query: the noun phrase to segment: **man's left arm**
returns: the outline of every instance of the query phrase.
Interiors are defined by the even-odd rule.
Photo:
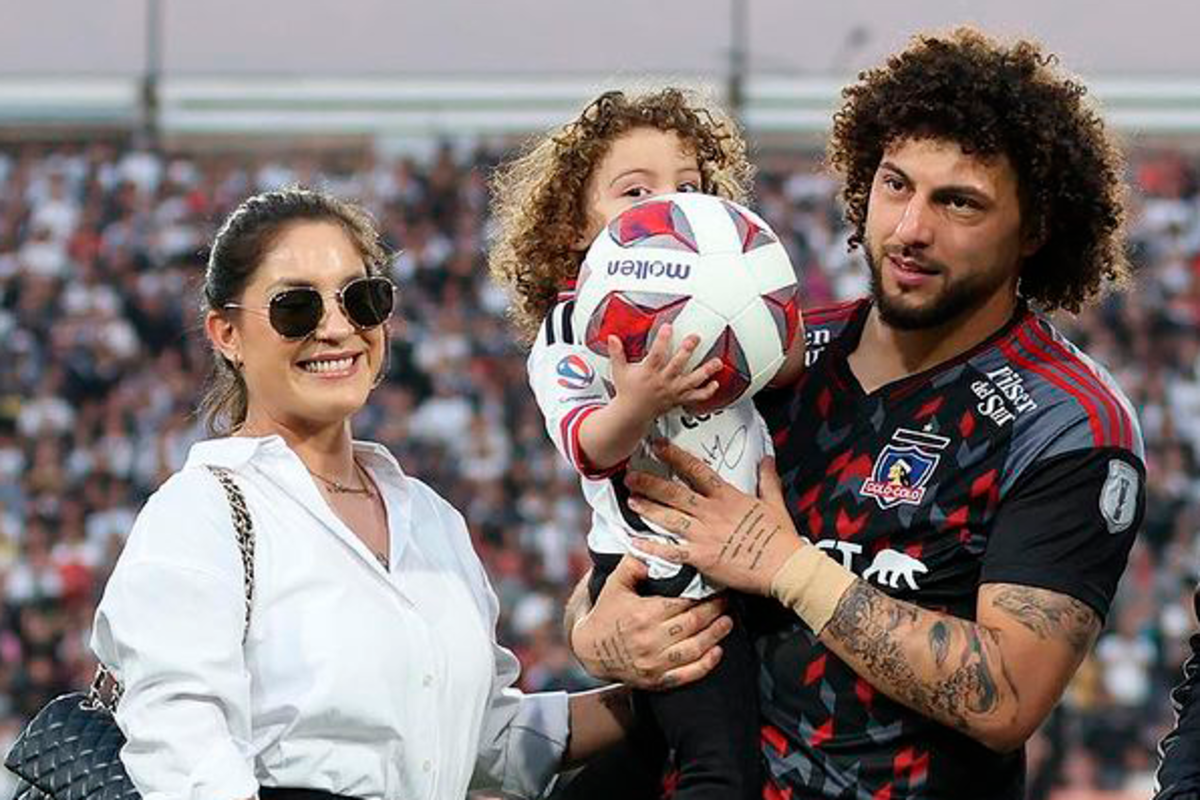
[[[927,611],[896,600],[860,580],[845,593],[821,639],[884,692],[920,712],[964,732],[993,749],[1004,752],[1021,746],[1048,715],[1097,637],[1144,510],[1144,470],[1138,457],[1119,448],[1086,448],[1058,454],[1030,466],[998,507],[983,559],[974,622]]]
[[[1072,597],[1047,590],[1011,584],[987,584],[979,590],[976,622],[921,608],[888,595],[857,578],[842,596],[819,639],[879,691],[909,707],[1002,752],[1019,748],[1049,713],[1092,644],[1101,625],[1096,611]]]

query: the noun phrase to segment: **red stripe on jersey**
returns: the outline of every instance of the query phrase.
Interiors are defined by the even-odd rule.
[[[1113,418],[1111,427],[1117,431],[1113,439],[1120,447],[1131,448],[1133,444],[1131,425],[1120,400],[1087,363],[1052,335],[1049,330],[1037,324],[1034,328],[1035,335],[1048,347],[1061,355],[1060,367],[1063,371],[1076,376],[1091,387],[1109,410]]]
[[[860,298],[839,303],[814,307],[809,309],[803,309],[802,316],[806,324],[822,324],[851,317],[864,301]]]
[[[1093,436],[1093,442],[1096,446],[1100,446],[1104,440],[1104,432],[1101,425],[1096,407],[1092,404],[1091,400],[1059,376],[1040,364],[1020,353],[1010,340],[999,343],[1000,350],[1009,360],[1030,371],[1041,376],[1052,384],[1058,387],[1077,399],[1083,406],[1088,417]],[[1021,339],[1020,334],[1025,326],[1021,326],[1016,332]]]
[[[1023,332],[1022,343],[1037,355],[1046,359],[1048,368],[1054,368],[1075,390],[1074,395],[1078,396],[1086,392],[1094,404],[1095,412],[1099,418],[1103,406],[1103,412],[1108,418],[1104,438],[1096,444],[1119,442],[1121,438],[1121,426],[1110,399],[1097,390],[1095,383],[1071,368],[1057,358],[1055,353],[1051,352],[1053,345],[1045,339],[1044,332],[1040,325],[1033,324],[1028,331]]]
[[[625,461],[606,470],[597,470],[589,465],[580,445],[578,436],[580,427],[583,421],[587,416],[603,407],[601,403],[594,403],[579,406],[565,415],[560,423],[560,431],[565,449],[572,464],[584,476],[591,479],[603,479],[613,474],[624,466]]]
[[[1069,369],[1056,359],[1055,355],[1039,343],[1040,339],[1037,335],[1040,328],[1034,320],[1018,332],[1020,342],[1036,356],[1046,360],[1040,365],[1047,372],[1054,370],[1063,382],[1064,388],[1089,409],[1094,435],[1094,443],[1098,446],[1120,442],[1120,424],[1111,405],[1111,399],[1096,391],[1094,385],[1078,374]],[[1104,425],[1103,414],[1108,416],[1108,425]],[[1098,428],[1103,432],[1097,438],[1095,432]]]
[[[560,436],[569,461],[578,469],[578,462],[577,453],[575,447],[577,443],[575,439],[572,435],[572,424],[576,418],[581,413],[587,409],[595,406],[595,404],[578,406],[566,414],[560,421]]]

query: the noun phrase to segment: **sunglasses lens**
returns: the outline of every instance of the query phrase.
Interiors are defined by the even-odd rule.
[[[269,317],[272,327],[282,336],[293,339],[306,337],[319,327],[323,306],[321,295],[313,288],[295,288],[286,290],[272,298],[269,308]]]
[[[346,314],[352,323],[360,328],[371,328],[382,324],[392,313],[394,302],[394,287],[389,279],[377,276],[355,280],[345,286],[342,296]]]

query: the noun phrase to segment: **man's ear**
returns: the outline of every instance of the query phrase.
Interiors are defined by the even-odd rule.
[[[210,310],[205,317],[205,331],[214,349],[231,363],[239,366],[242,362],[240,335],[236,327],[228,317],[214,310]]]

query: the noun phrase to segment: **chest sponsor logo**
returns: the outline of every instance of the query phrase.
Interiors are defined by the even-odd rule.
[[[989,418],[998,428],[1010,422],[1023,413],[1037,408],[1037,404],[1024,386],[1022,375],[1007,365],[986,373],[986,379],[975,380],[971,385],[971,390],[980,400],[976,407],[977,412]]]
[[[566,356],[559,361],[556,367],[559,385],[566,389],[577,390],[583,390],[590,386],[595,378],[595,371],[583,358],[574,354]]]
[[[874,581],[881,586],[897,589],[903,588],[901,584],[913,591],[919,590],[916,576],[928,573],[928,567],[919,560],[899,551],[885,548],[876,554],[867,568],[860,573],[864,581]],[[816,542],[816,546],[821,549],[835,552],[840,556],[842,564],[847,570],[855,571],[855,557],[862,554],[863,548],[861,544],[841,540],[823,539]]]
[[[805,342],[806,348],[804,357],[805,367],[812,366],[832,340],[832,334],[830,330],[826,329],[805,329]]]
[[[1117,459],[1111,459],[1108,466],[1108,475],[1100,493],[1100,510],[1110,534],[1118,534],[1128,529],[1136,516],[1139,479],[1136,469],[1124,461]]]
[[[874,498],[882,509],[887,509],[902,504],[920,505],[925,495],[927,486],[940,460],[940,451],[951,443],[948,438],[935,434],[901,428],[896,430],[890,443],[886,445],[875,460],[871,476],[862,485],[860,493]]]

